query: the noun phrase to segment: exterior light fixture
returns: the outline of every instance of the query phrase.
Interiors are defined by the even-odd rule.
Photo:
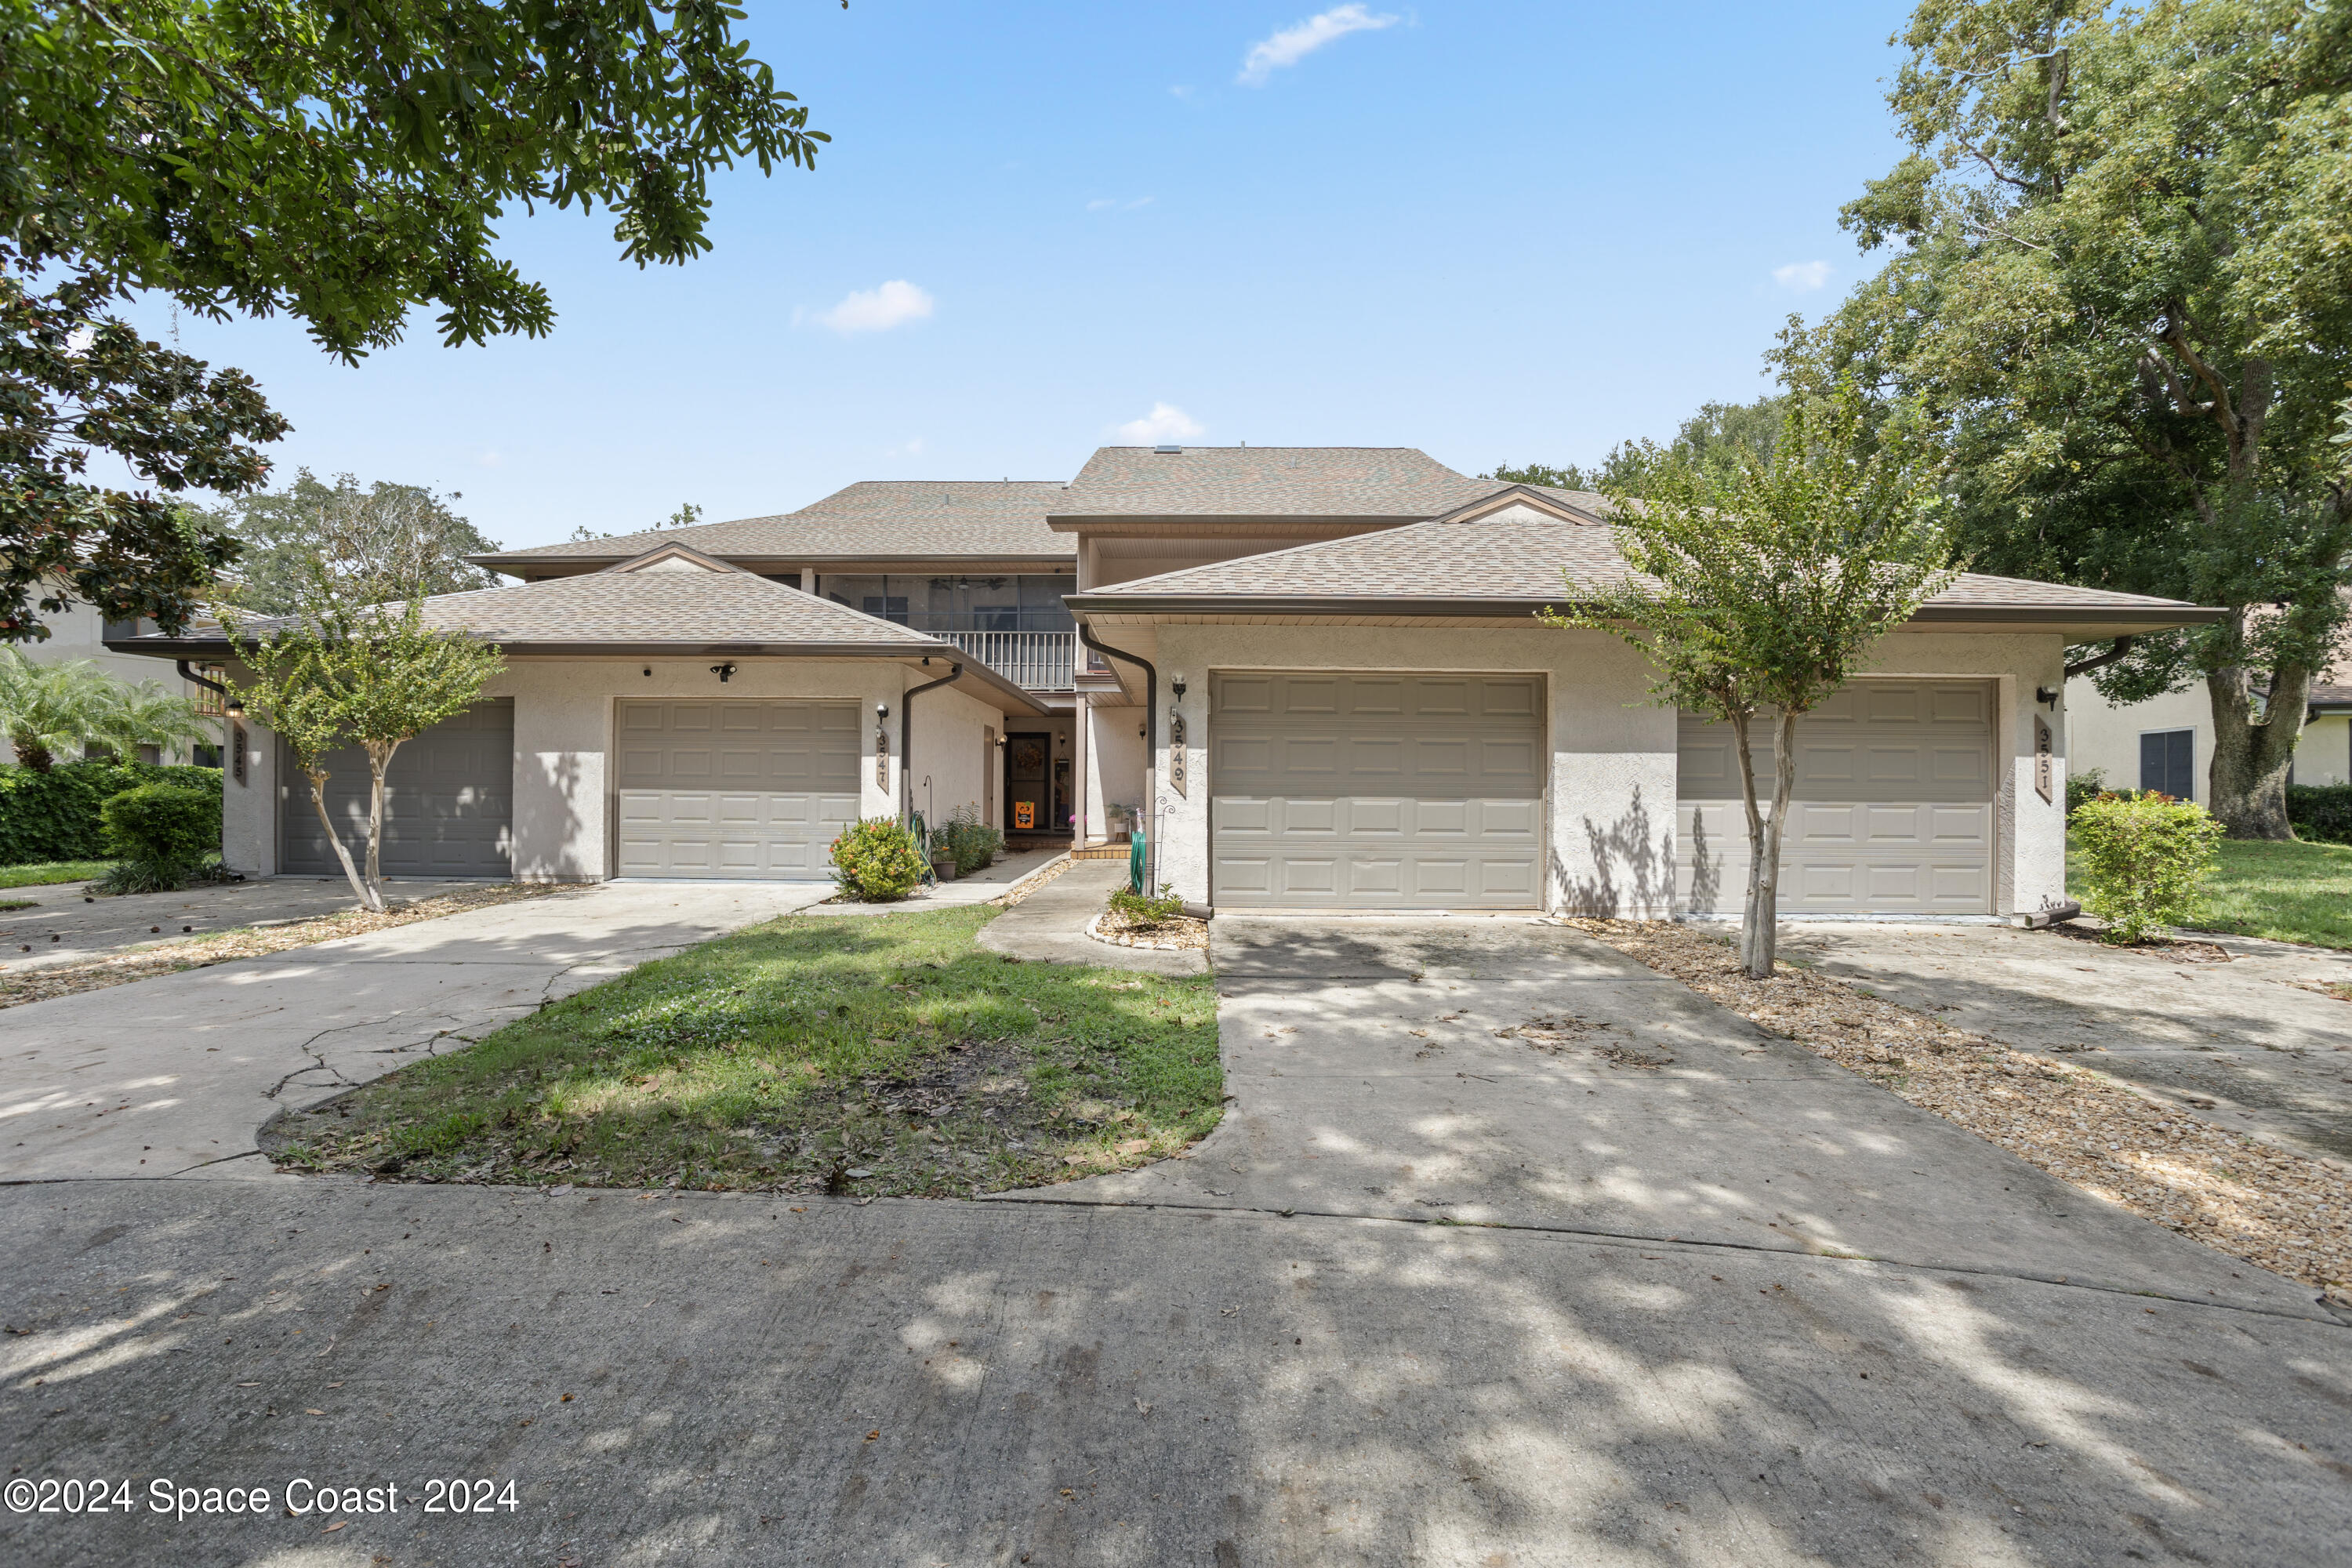
[[[711,672],[717,675],[722,684],[728,682],[738,667],[731,661],[709,667]]]
[[[226,701],[225,711],[230,718],[242,718],[245,713],[245,706],[240,699],[233,697]]]
[[[876,709],[876,714],[877,721],[887,720],[890,710],[887,703],[877,703]]]
[[[1185,695],[1187,685],[1185,678],[1181,672],[1176,672],[1171,675],[1171,681],[1172,690],[1176,699],[1181,701]]]
[[[2046,687],[2037,687],[2034,700],[2049,706],[2054,711],[2060,694],[2056,689]]]

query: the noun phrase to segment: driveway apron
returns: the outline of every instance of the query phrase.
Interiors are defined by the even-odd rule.
[[[1009,1200],[1135,1202],[1515,1226],[1771,1251],[1833,1254],[2317,1314],[2309,1291],[2104,1203],[1781,1038],[1570,929],[1517,920],[1318,921],[1218,918],[1213,931],[1223,1052],[1233,1104],[1225,1121],[1187,1158]]]

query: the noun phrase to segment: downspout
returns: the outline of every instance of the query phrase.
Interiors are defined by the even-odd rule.
[[[963,667],[961,662],[952,663],[949,676],[904,690],[900,701],[901,731],[900,758],[901,789],[904,800],[901,815],[901,821],[910,820],[912,795],[911,741],[912,700],[922,693],[950,683],[960,678]],[[927,666],[930,660],[927,656],[923,661]]]
[[[193,683],[219,694],[225,699],[231,695],[227,688],[222,683],[196,672],[188,660],[184,658],[176,661],[177,671],[186,679]]]
[[[1146,766],[1152,785],[1142,806],[1149,807],[1158,792],[1156,702],[1157,675],[1153,664],[1137,655],[1108,647],[1095,637],[1087,626],[1080,622],[1076,628],[1081,644],[1108,657],[1127,660],[1144,670],[1147,700],[1146,737]],[[1158,888],[1157,859],[1160,850],[1160,823],[1156,814],[1146,812],[1151,826],[1146,838],[1145,894],[1155,894]]]

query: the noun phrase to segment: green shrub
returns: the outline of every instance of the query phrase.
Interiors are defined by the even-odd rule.
[[[1109,898],[1109,906],[1134,925],[1146,927],[1156,926],[1181,915],[1184,900],[1173,889],[1173,884],[1164,884],[1159,896],[1148,896],[1124,887],[1113,891]]]
[[[911,829],[887,816],[864,819],[848,828],[830,845],[835,879],[843,890],[867,901],[892,901],[903,899],[917,886],[926,868]]]
[[[2070,820],[2074,812],[2088,801],[2106,792],[2104,770],[2094,767],[2068,775],[2065,785],[2065,808]]]
[[[109,850],[121,858],[121,864],[100,883],[100,890],[116,893],[169,890],[187,886],[217,849],[221,827],[221,800],[216,792],[155,783],[122,792],[105,801],[100,812]]]
[[[100,814],[104,803],[118,793],[149,784],[164,784],[208,792],[216,810],[222,788],[220,769],[105,762],[61,763],[45,773],[16,764],[0,764],[0,866],[107,858],[105,829]]]
[[[943,849],[952,858],[958,877],[966,876],[989,865],[1003,847],[1003,837],[1000,829],[980,821],[976,806],[960,806],[948,822],[930,835],[934,853]]]
[[[2290,785],[2287,790],[2287,814],[2298,837],[2314,841],[2352,844],[2352,784]]]
[[[2189,920],[2212,865],[2223,828],[2202,806],[2151,793],[2134,795],[2101,795],[2075,810],[2071,826],[2082,863],[2088,910],[2110,923],[2104,939],[2116,943],[2137,943],[2157,925],[2178,925]]]

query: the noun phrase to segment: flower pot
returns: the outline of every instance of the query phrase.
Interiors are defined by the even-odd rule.
[[[936,857],[932,862],[932,868],[937,879],[943,882],[955,879],[957,875],[955,861],[952,857]]]

